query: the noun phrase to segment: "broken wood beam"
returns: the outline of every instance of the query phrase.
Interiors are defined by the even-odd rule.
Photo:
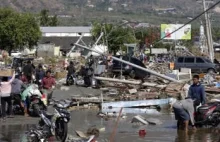
[[[116,82],[128,84],[139,85],[151,87],[161,88],[161,89],[166,87],[168,85],[160,85],[153,83],[146,82],[142,83],[140,82],[142,81],[131,81],[127,80],[115,79],[111,78],[99,77],[95,77],[93,78],[99,80],[103,81],[107,81]]]

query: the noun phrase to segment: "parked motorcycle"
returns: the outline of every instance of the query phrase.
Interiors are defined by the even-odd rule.
[[[43,99],[47,98],[46,97],[46,95],[42,94],[42,96],[36,95],[31,95],[29,99],[30,105],[29,103],[28,112],[30,116],[40,116],[39,110],[45,110],[46,112],[47,108],[45,104],[44,105]]]
[[[73,74],[69,76],[68,75],[66,82],[66,83],[68,86],[71,85],[75,85],[77,80],[77,75]]]
[[[28,106],[28,112],[30,116],[38,116],[40,115],[38,110],[40,109],[41,110],[46,110],[47,108],[47,99],[45,94],[41,94],[43,93],[39,90],[38,85],[34,84],[31,84],[23,91],[21,96],[26,96],[26,98],[28,101],[27,108]]]
[[[67,100],[62,101],[58,101],[52,100],[54,104],[53,106],[55,110],[55,112],[54,114],[50,114],[45,111],[39,110],[41,119],[39,122],[39,126],[29,134],[29,136],[32,141],[32,142],[34,141],[38,142],[43,139],[46,140],[51,137],[54,136],[55,136],[58,141],[65,142],[66,138],[67,138],[68,128],[68,123],[70,120],[70,114],[67,109],[72,106],[72,102]]]
[[[195,125],[198,127],[206,126],[217,127],[220,123],[220,102],[210,102],[212,103],[208,103],[197,108],[195,115],[195,123],[196,121]]]

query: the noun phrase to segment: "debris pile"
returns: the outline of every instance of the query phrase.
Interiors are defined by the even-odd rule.
[[[171,70],[169,68],[169,63],[150,63],[148,67],[147,65],[148,68],[161,74],[164,74],[171,73]]]

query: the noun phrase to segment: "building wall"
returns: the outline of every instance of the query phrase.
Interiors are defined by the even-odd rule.
[[[67,51],[71,49],[71,48],[78,39],[80,37],[49,37],[51,36],[47,37],[44,36],[44,38],[43,36],[39,42],[39,44],[43,44],[52,43],[56,45],[56,46],[60,46],[61,50],[67,50]],[[82,39],[85,44],[89,45],[94,43],[93,39],[91,38],[93,37],[83,37]]]

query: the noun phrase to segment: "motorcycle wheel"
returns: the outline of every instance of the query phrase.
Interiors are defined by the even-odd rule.
[[[68,128],[67,123],[62,120],[58,120],[56,124],[55,133],[56,138],[58,141],[65,142],[65,141],[67,137]]]
[[[67,81],[67,85],[70,86],[68,85],[73,85],[74,84],[74,80],[72,78],[68,78]]]
[[[39,105],[38,104],[34,104],[33,107],[33,115],[38,117],[39,115],[40,117],[40,112],[39,111],[41,110]]]
[[[213,120],[212,125],[213,127],[217,127],[220,123],[220,112],[217,111],[213,113]]]

